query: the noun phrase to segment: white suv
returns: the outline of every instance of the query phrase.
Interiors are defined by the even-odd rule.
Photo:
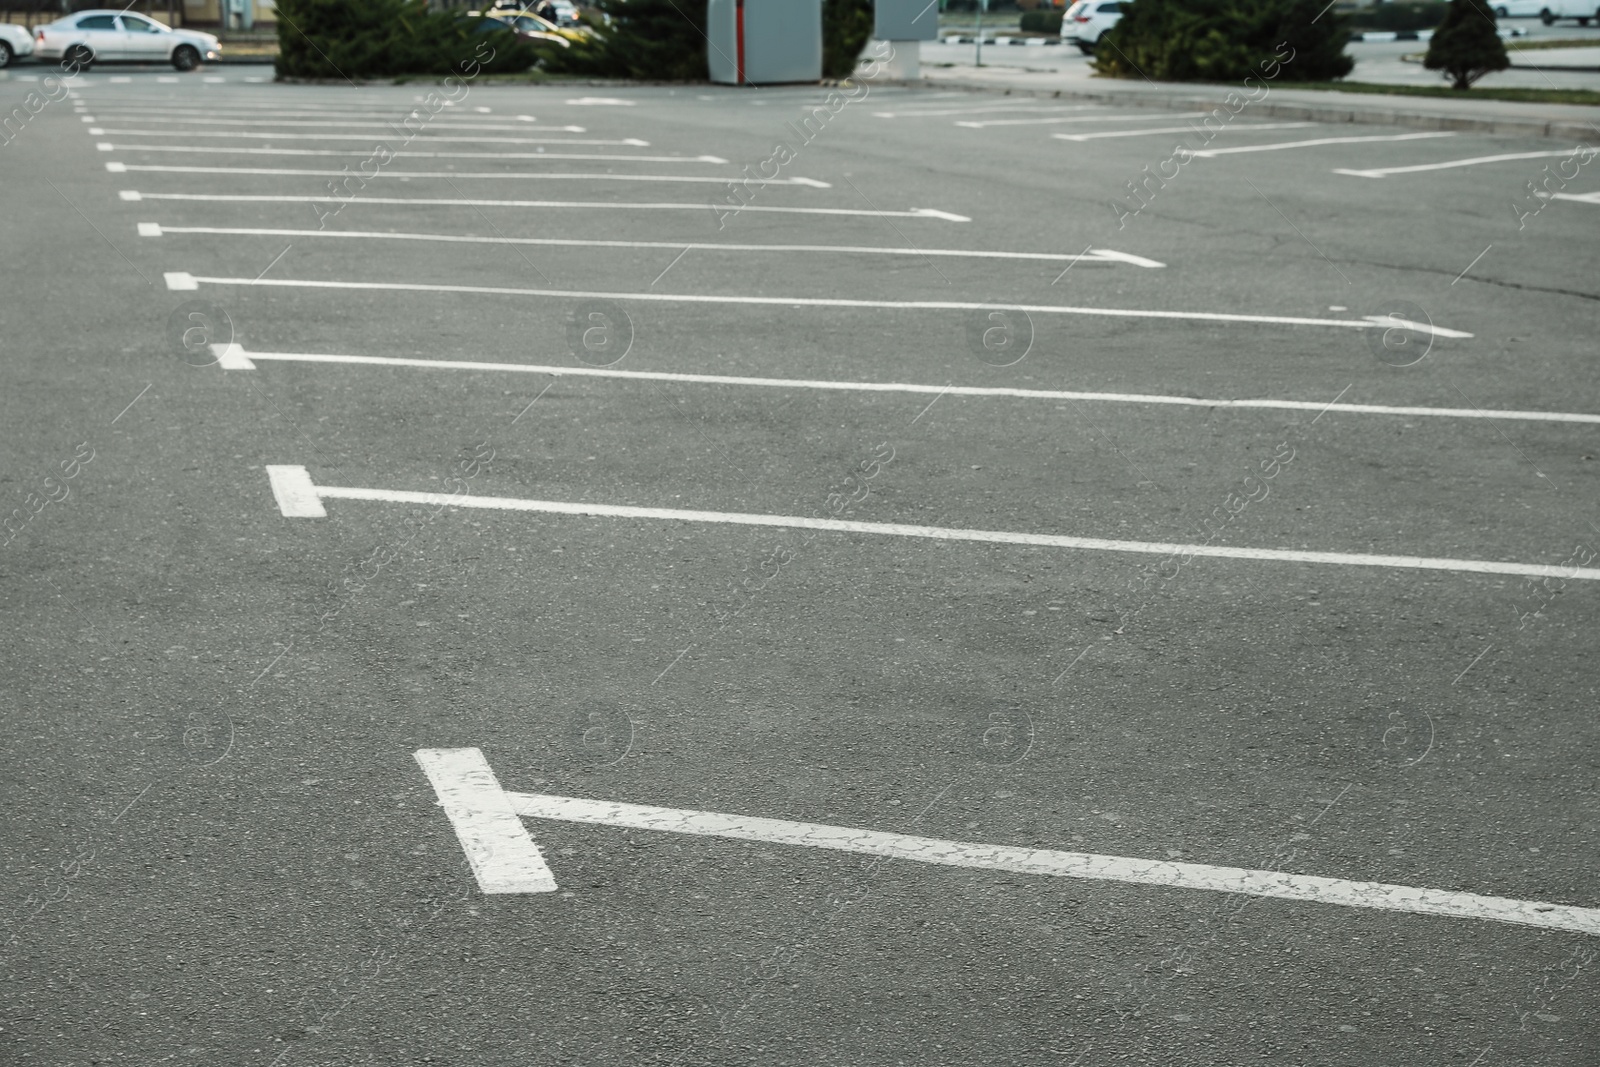
[[[1120,5],[1116,0],[1078,0],[1063,15],[1062,36],[1075,43],[1083,53],[1092,55],[1102,35],[1118,22],[1121,16]]]
[[[155,21],[129,12],[112,10],[89,10],[37,27],[35,31],[35,55],[42,60],[58,59],[83,69],[92,63],[106,61],[169,62],[180,71],[192,70],[203,62],[220,59],[221,47],[217,38],[209,34],[185,30],[173,30]]]

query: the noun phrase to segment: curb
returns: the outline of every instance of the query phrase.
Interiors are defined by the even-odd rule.
[[[1043,46],[1056,46],[1063,43],[1063,37],[1038,37],[996,36],[982,38],[983,45],[1024,46],[1036,47]],[[979,39],[974,36],[952,36],[941,37],[937,43],[948,44],[977,44]]]
[[[1600,143],[1600,124],[1576,119],[1553,119],[1432,114],[1404,110],[1394,105],[1365,108],[1344,106],[1331,102],[1274,102],[1269,98],[1249,106],[1250,114],[1278,118],[1336,123],[1389,125],[1415,129],[1545,137],[1575,142]],[[1150,92],[1109,89],[1033,89],[1004,85],[981,85],[929,77],[917,82],[900,82],[894,84],[952,90],[963,89],[976,92],[1000,92],[1010,95],[1072,99],[1105,104],[1164,109],[1222,106],[1229,87],[1216,87],[1214,97],[1195,91]]]

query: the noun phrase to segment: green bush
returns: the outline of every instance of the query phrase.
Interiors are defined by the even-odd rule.
[[[874,27],[874,12],[871,0],[825,0],[823,12],[823,74],[825,78],[841,79],[851,76]]]
[[[596,27],[589,40],[574,43],[569,50],[547,45],[540,49],[542,67],[549,72],[660,81],[707,81],[706,0],[596,0],[595,7],[610,17],[611,25]],[[823,12],[823,77],[838,78],[850,76],[872,31],[874,18],[871,0],[825,0]]]
[[[1452,0],[1443,21],[1430,40],[1424,63],[1425,68],[1441,71],[1452,80],[1452,88],[1465,91],[1479,78],[1488,73],[1507,69],[1510,65],[1504,44],[1498,35],[1493,16],[1484,0]]]
[[[1027,33],[1059,34],[1062,26],[1064,11],[1034,11],[1024,12],[1020,17],[1020,31]]]
[[[1356,30],[1393,31],[1406,32],[1433,29],[1441,23],[1449,6],[1444,0],[1424,0],[1424,2],[1382,2],[1356,11],[1350,18],[1350,28]]]
[[[1349,35],[1346,20],[1326,7],[1321,0],[1124,0],[1121,20],[1103,36],[1095,52],[1094,66],[1099,73],[1115,77],[1137,77],[1173,81],[1241,81],[1271,65],[1276,69],[1275,77],[1285,81],[1325,81],[1343,78],[1355,65],[1342,51]]]
[[[480,35],[472,32],[473,21],[449,13],[428,11],[425,0],[277,0],[279,55],[274,66],[278,77],[317,78],[337,80],[420,74],[472,76],[482,72],[513,72],[528,69],[536,59],[534,52],[508,29]]]
[[[596,0],[593,6],[610,18],[610,25],[596,27],[587,40],[574,42],[572,47],[544,46],[540,49],[542,67],[549,72],[658,81],[703,81],[708,78],[705,0]]]

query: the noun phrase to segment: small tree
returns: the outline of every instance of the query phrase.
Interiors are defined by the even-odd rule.
[[[1507,69],[1510,65],[1504,44],[1498,34],[1494,17],[1485,0],[1452,0],[1442,22],[1431,38],[1424,65],[1428,69],[1441,71],[1452,80],[1452,88],[1464,91],[1485,74]]]
[[[823,74],[825,78],[842,79],[851,76],[874,27],[874,11],[871,0],[825,0],[823,12]]]

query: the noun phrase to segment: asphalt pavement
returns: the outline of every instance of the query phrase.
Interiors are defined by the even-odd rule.
[[[55,93],[34,68],[0,78],[7,126],[0,388],[8,510],[0,568],[7,936],[0,958],[0,1057],[13,1064],[1240,1065],[1593,1065],[1600,1042],[1596,658],[1600,380],[1594,372],[1600,189],[1591,150],[1550,138],[1216,116],[1051,99],[895,88],[283,86],[244,66],[188,76],[97,68]]]

